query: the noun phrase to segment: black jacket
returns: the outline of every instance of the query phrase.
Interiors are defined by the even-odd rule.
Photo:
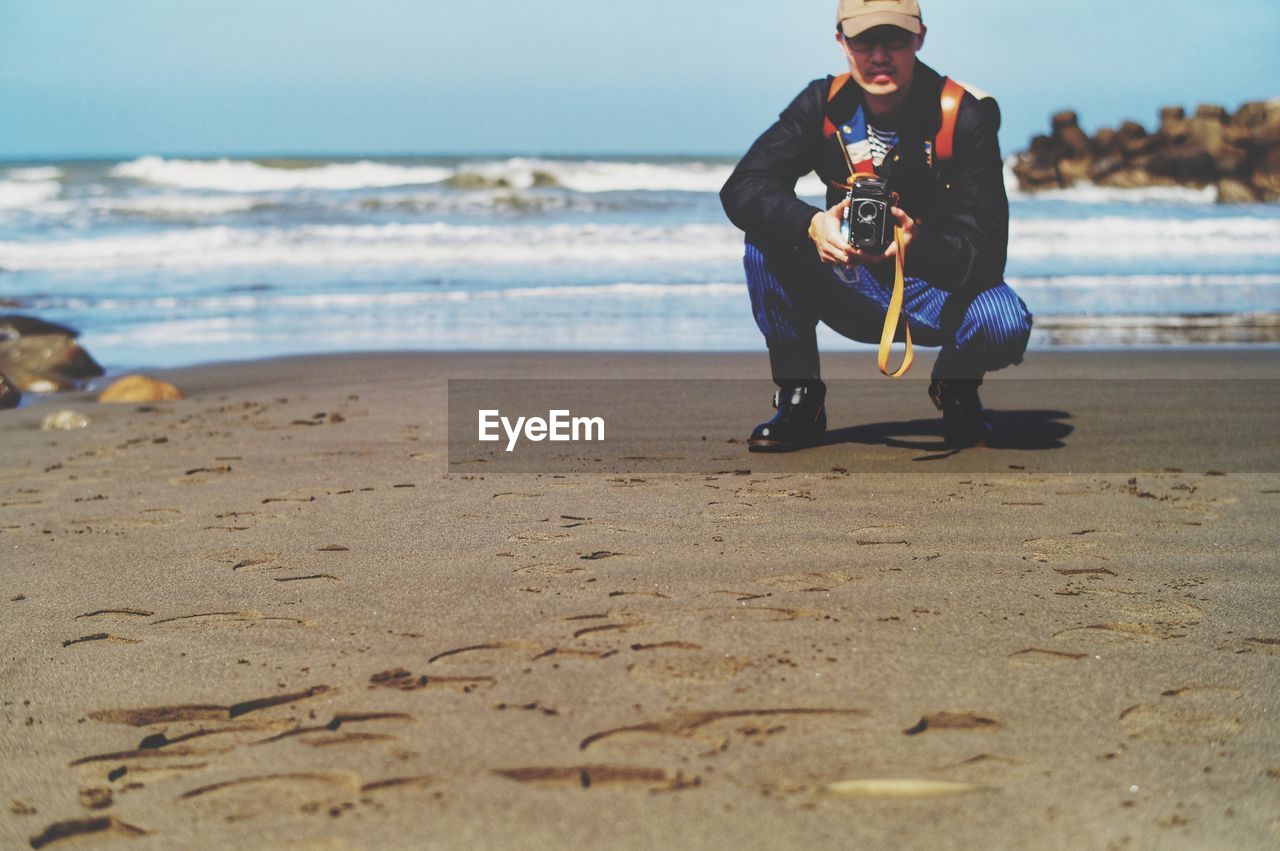
[[[898,131],[901,143],[888,154],[878,173],[901,198],[900,206],[920,223],[907,257],[906,272],[948,291],[972,294],[1002,283],[1007,253],[1009,213],[997,136],[1001,117],[994,99],[979,100],[966,91],[957,117],[953,159],[929,167],[924,142],[934,140],[941,122],[940,94],[945,79],[917,59],[912,86]],[[806,231],[817,209],[795,197],[794,187],[799,178],[814,170],[827,185],[828,208],[844,198],[844,191],[832,185],[848,181],[848,169],[837,141],[823,135],[824,116],[837,126],[853,115],[862,98],[862,89],[851,79],[828,104],[831,77],[811,82],[752,145],[720,192],[726,215],[763,251],[815,251]]]

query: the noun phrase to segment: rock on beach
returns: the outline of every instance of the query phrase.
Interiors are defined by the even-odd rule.
[[[172,384],[139,374],[135,374],[122,377],[111,383],[98,397],[100,403],[128,403],[179,400],[184,398],[182,392]]]
[[[0,372],[0,409],[10,409],[18,406],[21,400],[21,391],[8,377]]]
[[[1273,202],[1280,200],[1280,98],[1243,104],[1234,114],[1219,105],[1201,104],[1190,117],[1180,105],[1160,109],[1158,126],[1151,132],[1135,121],[1126,121],[1117,128],[1102,128],[1091,138],[1079,127],[1079,117],[1075,111],[1063,111],[1052,116],[1050,134],[1034,136],[1028,149],[1016,155],[1013,171],[1024,191],[1067,188],[1083,182],[1118,188],[1141,188],[1161,186],[1216,187],[1218,200],[1223,203]]]
[[[74,339],[79,335],[74,329],[28,316],[9,314],[0,316],[0,374],[5,375],[16,388],[25,392],[53,392],[76,388],[83,380],[104,375],[103,369]]]

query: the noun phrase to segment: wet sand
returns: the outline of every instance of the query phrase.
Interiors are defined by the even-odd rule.
[[[104,407],[77,393],[0,415],[0,845],[7,847],[375,847],[1262,848],[1280,843],[1280,594],[1276,571],[1280,493],[1273,400],[1280,359],[1273,351],[1034,353],[1023,367],[992,377],[983,395],[995,410],[1057,411],[1054,380],[1098,376],[1186,379],[1159,383],[1163,415],[1136,419],[1135,433],[1091,429],[1117,402],[1075,398],[1053,445],[941,453],[923,384],[868,383],[863,398],[832,398],[832,426],[855,437],[790,458],[751,456],[739,441],[766,411],[771,384],[730,399],[708,435],[725,469],[678,474],[504,473],[447,463],[447,377],[758,377],[768,374],[764,355],[601,355],[395,354],[297,358],[156,372],[188,393],[186,401]],[[1226,396],[1250,415],[1202,418],[1206,389],[1227,378],[1257,380]],[[1177,465],[1135,466],[1124,441],[1174,441]],[[830,378],[867,378],[871,354],[827,357]],[[90,417],[79,431],[41,432],[43,417],[64,408]],[[1010,400],[1000,381],[1037,378]],[[1231,452],[1202,458],[1208,436]],[[886,472],[856,472],[868,457]]]

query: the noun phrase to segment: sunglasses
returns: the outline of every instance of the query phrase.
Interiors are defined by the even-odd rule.
[[[898,27],[883,27],[866,31],[852,38],[846,36],[846,42],[855,53],[869,53],[878,46],[882,46],[888,50],[901,50],[914,43],[916,36],[912,33]]]

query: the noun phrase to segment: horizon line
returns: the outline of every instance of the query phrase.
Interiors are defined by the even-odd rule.
[[[133,160],[151,156],[166,159],[214,160],[223,159],[250,160],[354,160],[370,158],[389,159],[473,159],[479,157],[513,159],[517,158],[544,159],[582,159],[587,158],[610,159],[634,158],[655,159],[740,159],[743,153],[626,151],[618,152],[580,151],[558,151],[516,152],[508,151],[426,152],[339,151],[306,153],[271,151],[242,151],[220,152],[151,151],[132,153],[105,153],[57,155],[18,155],[0,154],[0,165],[15,165],[35,163],[89,163]]]

